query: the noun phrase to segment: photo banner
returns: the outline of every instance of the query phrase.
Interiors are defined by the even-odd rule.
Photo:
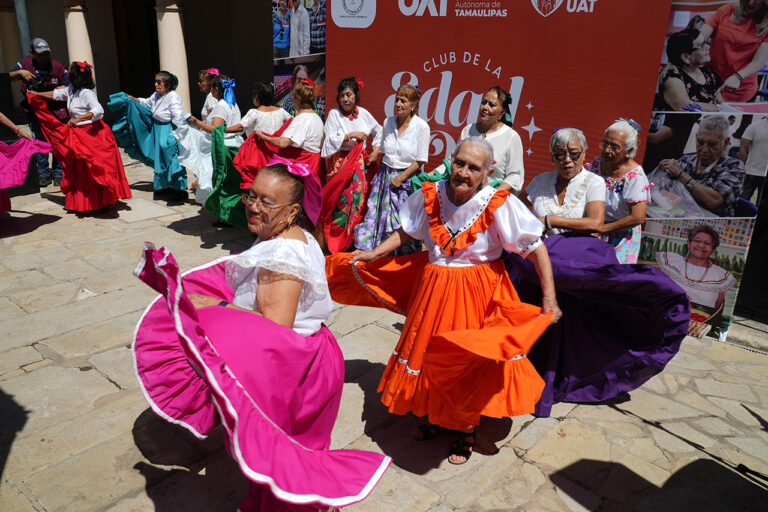
[[[552,170],[549,141],[553,128],[577,126],[585,132],[589,146],[587,161],[597,156],[605,128],[619,117],[633,118],[647,129],[670,10],[669,0],[458,0],[329,0],[327,53],[328,109],[335,107],[335,87],[342,78],[355,75],[365,82],[360,101],[380,122],[394,114],[394,91],[402,84],[418,85],[422,93],[419,114],[431,127],[430,160],[425,169],[431,170],[452,152],[462,128],[476,120],[483,92],[496,84],[511,92],[514,127],[523,140],[526,184],[537,174]],[[642,159],[644,130],[637,159]]]

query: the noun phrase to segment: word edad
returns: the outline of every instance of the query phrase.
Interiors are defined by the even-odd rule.
[[[442,66],[456,63],[458,57],[456,52],[452,51],[442,53],[436,57],[430,59],[423,62],[423,68],[425,72],[430,72]],[[467,52],[463,52],[462,61],[465,64],[470,64],[479,67],[481,64],[481,58],[480,54]],[[500,79],[503,66],[498,66],[494,68],[491,64],[491,59],[485,59],[484,70]]]
[[[506,17],[508,13],[508,9],[500,9],[501,5],[501,1],[457,1],[455,5],[455,15],[458,17]]]
[[[419,109],[419,116],[428,122],[447,127],[459,128],[476,121],[483,93],[479,93],[469,90],[460,91],[454,95],[452,90],[453,72],[449,71],[442,71],[439,87],[432,87],[422,91]],[[457,142],[449,132],[432,129],[430,155],[444,154],[446,158],[451,154]],[[394,74],[391,81],[393,93],[385,101],[384,110],[389,116],[394,112],[395,92],[402,84],[419,85],[419,78],[415,73],[408,71],[399,71]],[[517,111],[524,83],[524,77],[520,76],[510,77],[509,91],[511,100],[510,111],[513,123]]]
[[[432,16],[446,16],[447,10],[447,0],[398,0],[398,6],[402,14],[409,16],[413,15],[422,16],[427,12]]]

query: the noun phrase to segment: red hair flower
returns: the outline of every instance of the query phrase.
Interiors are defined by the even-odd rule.
[[[78,61],[75,63],[79,66],[79,70],[82,72],[85,72],[86,68],[91,68],[92,66],[86,61]]]
[[[357,78],[355,78],[355,81],[359,89],[361,89],[364,87],[364,83],[361,79]]]

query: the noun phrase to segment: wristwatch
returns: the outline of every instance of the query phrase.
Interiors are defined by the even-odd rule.
[[[694,186],[697,182],[692,177],[684,186],[688,191],[692,192]]]

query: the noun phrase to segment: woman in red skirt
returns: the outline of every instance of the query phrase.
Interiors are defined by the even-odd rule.
[[[70,86],[46,92],[27,92],[28,99],[39,121],[45,137],[53,145],[53,153],[63,165],[62,191],[66,194],[65,209],[83,212],[114,206],[119,199],[131,198],[131,194],[116,141],[111,129],[102,119],[104,111],[93,90],[95,86],[92,74],[92,66],[86,62],[73,62],[69,70]],[[59,122],[47,108],[45,100],[66,101],[70,119],[66,125]]]

